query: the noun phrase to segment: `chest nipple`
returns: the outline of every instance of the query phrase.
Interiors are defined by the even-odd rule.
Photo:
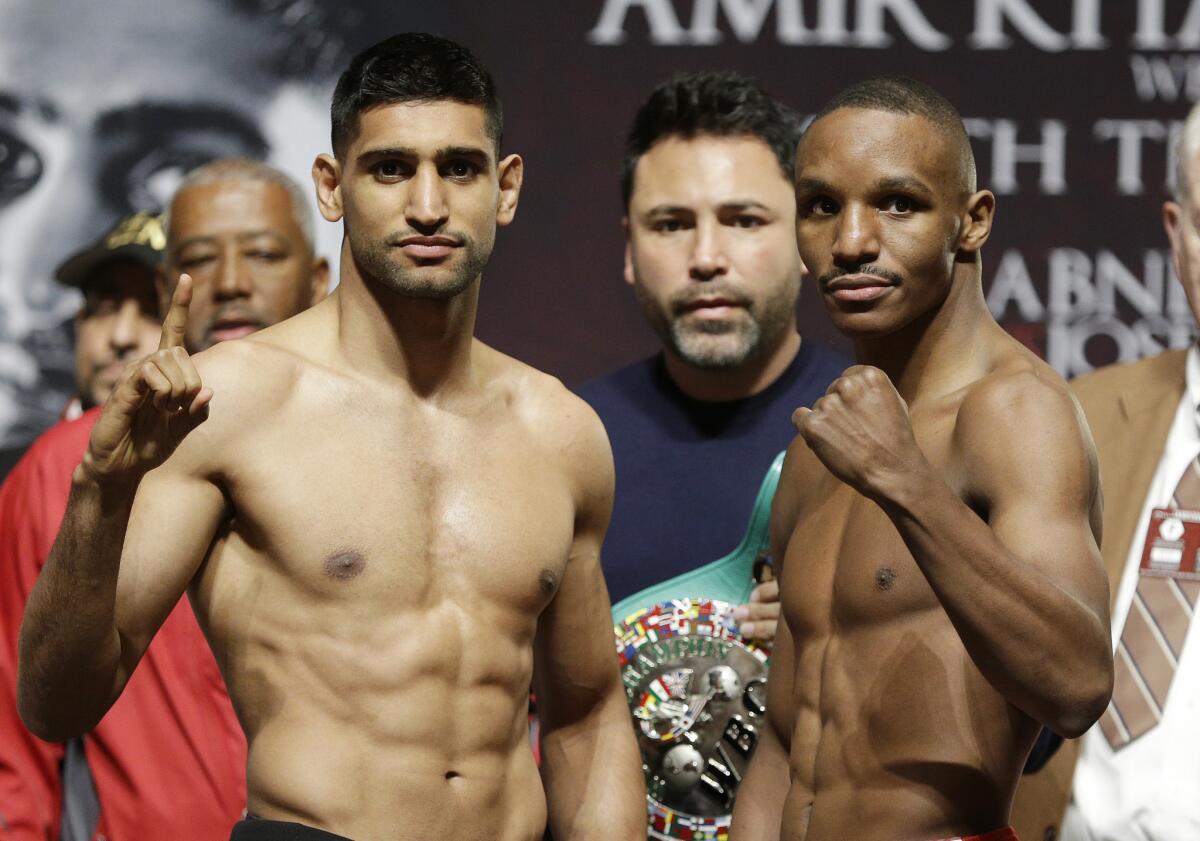
[[[366,565],[366,560],[361,553],[355,550],[339,550],[327,556],[324,562],[324,571],[332,579],[347,580],[356,577],[362,573]]]
[[[890,567],[882,567],[876,570],[874,577],[874,582],[876,589],[882,592],[889,591],[894,585],[896,578],[896,574]]]

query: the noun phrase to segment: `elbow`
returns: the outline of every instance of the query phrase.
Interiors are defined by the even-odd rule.
[[[78,734],[70,732],[62,726],[63,722],[57,722],[45,714],[45,706],[27,686],[27,681],[19,680],[17,691],[17,705],[19,715],[25,727],[34,735],[47,742],[64,742]]]
[[[36,680],[22,660],[19,664],[16,691],[17,711],[25,727],[34,735],[47,742],[64,742],[88,732],[101,716],[89,716],[81,709],[72,709],[63,702],[67,700],[81,700],[83,693],[71,693],[72,698],[62,697],[63,693],[56,692],[44,681]]]
[[[33,735],[46,742],[65,742],[84,734],[92,728],[91,723],[81,723],[48,714],[47,705],[30,699],[26,693],[20,693],[18,697],[18,711],[21,719],[25,726]]]
[[[1098,721],[1109,705],[1113,687],[1113,662],[1111,656],[1106,656],[1086,679],[1082,679],[1070,689],[1070,693],[1057,708],[1054,715],[1045,724],[1061,736],[1072,739],[1080,737]]]

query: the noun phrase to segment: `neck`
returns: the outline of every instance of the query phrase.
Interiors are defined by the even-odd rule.
[[[451,299],[413,297],[397,293],[365,274],[352,258],[348,247],[343,247],[341,280],[334,294],[338,313],[338,342],[340,349],[360,373],[381,379],[400,379],[406,382],[417,397],[432,397],[468,382],[471,375],[473,335],[478,300],[479,277],[462,293]]]
[[[699,368],[684,360],[668,347],[665,352],[665,362],[668,375],[682,392],[693,399],[712,402],[722,402],[747,398],[764,390],[777,380],[792,362],[800,348],[801,339],[793,324],[770,352],[749,360],[733,368],[716,370]]]
[[[980,264],[976,263],[955,263],[950,291],[941,304],[895,332],[880,336],[867,335],[855,337],[855,353],[857,362],[879,368],[887,374],[902,397],[910,404],[920,396],[944,394],[978,377],[980,366],[986,366],[987,337],[994,325],[982,294]]]

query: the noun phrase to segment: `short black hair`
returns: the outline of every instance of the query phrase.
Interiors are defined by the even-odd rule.
[[[756,137],[768,145],[775,154],[784,177],[791,183],[794,175],[794,159],[801,123],[797,114],[772,97],[751,77],[732,71],[707,71],[693,74],[680,74],[657,86],[640,106],[627,136],[621,178],[624,207],[628,207],[632,192],[635,168],[640,157],[662,138],[675,136],[687,139],[700,135]]]
[[[374,106],[397,103],[448,100],[481,107],[486,111],[488,132],[499,151],[503,127],[502,108],[494,81],[482,63],[466,48],[445,38],[425,33],[404,33],[386,39],[357,54],[338,81],[333,96],[331,110],[331,139],[334,152],[340,159],[357,134],[361,112]]]
[[[834,96],[814,117],[805,132],[828,114],[844,108],[857,108],[920,116],[944,132],[958,149],[962,160],[965,185],[969,192],[975,189],[976,175],[974,159],[969,140],[961,115],[948,99],[926,84],[906,76],[881,76],[867,79],[850,85]]]

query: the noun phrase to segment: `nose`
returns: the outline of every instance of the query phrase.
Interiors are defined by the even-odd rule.
[[[716,219],[704,219],[697,222],[689,264],[689,275],[693,280],[706,281],[728,273],[729,264],[724,246],[725,244],[721,226]]]
[[[218,270],[213,292],[214,298],[219,301],[224,301],[252,296],[254,289],[253,278],[246,259],[235,244],[231,244],[221,260]]]
[[[877,218],[873,208],[857,205],[852,205],[844,208],[840,216],[832,251],[834,262],[842,268],[849,268],[872,262],[879,254]]]
[[[405,213],[408,224],[426,234],[430,234],[440,229],[448,219],[449,212],[446,200],[445,185],[436,167],[431,162],[419,166],[411,181]]]
[[[109,343],[117,359],[138,348],[139,328],[142,316],[140,303],[134,299],[130,298],[122,301],[113,320],[109,339]]]

